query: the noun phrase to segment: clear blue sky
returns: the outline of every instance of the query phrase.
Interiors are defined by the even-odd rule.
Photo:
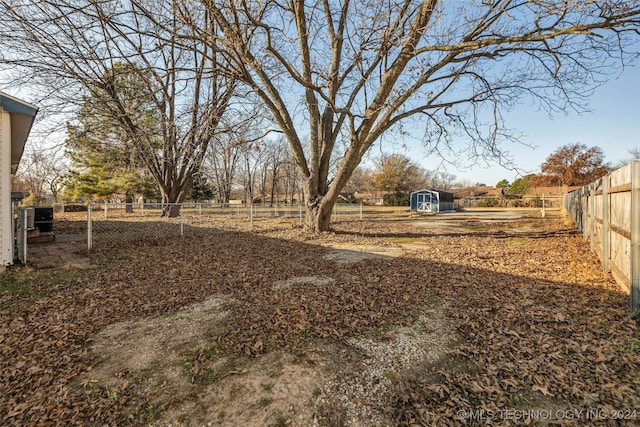
[[[589,146],[599,146],[605,154],[605,160],[614,164],[629,156],[627,149],[640,146],[640,63],[635,66],[626,68],[617,78],[613,78],[598,89],[590,99],[591,112],[580,115],[573,113],[566,115],[557,113],[551,120],[547,112],[534,110],[523,105],[505,115],[506,126],[525,135],[521,140],[534,148],[515,145],[505,146],[512,155],[517,166],[526,172],[533,173],[539,172],[539,168],[546,158],[560,146],[573,143],[580,143]],[[480,182],[490,185],[494,185],[503,178],[511,182],[518,177],[517,173],[497,165],[487,167],[483,165],[460,171],[453,166],[446,166],[447,171],[457,176],[458,180],[473,183]],[[411,150],[409,154],[427,169],[432,169],[433,159],[425,159],[420,146]]]

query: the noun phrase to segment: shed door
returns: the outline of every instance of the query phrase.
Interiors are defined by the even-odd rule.
[[[418,193],[417,196],[417,212],[431,212],[432,210],[431,202],[432,202],[431,198],[431,194],[427,193]]]

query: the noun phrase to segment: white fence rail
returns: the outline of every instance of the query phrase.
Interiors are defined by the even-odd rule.
[[[631,294],[631,317],[640,317],[640,161],[635,161],[588,185],[565,195],[565,207],[572,218],[577,228],[590,243],[591,249],[600,259],[606,272],[610,272],[623,289]]]

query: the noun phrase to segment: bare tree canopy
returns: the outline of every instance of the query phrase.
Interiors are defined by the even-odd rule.
[[[615,168],[619,168],[624,166],[634,161],[640,160],[640,148],[638,147],[632,147],[634,148],[630,148],[626,151],[628,151],[629,157],[623,159],[616,163],[617,164],[613,167]]]
[[[236,74],[261,98],[286,137],[303,180],[308,209],[307,227],[319,231],[328,229],[331,208],[343,186],[372,144],[392,129],[418,133],[432,151],[444,151],[456,136],[467,139],[469,155],[505,161],[500,143],[514,141],[514,135],[504,128],[501,113],[526,97],[550,111],[583,110],[586,96],[612,72],[637,55],[636,43],[640,19],[639,1],[484,1],[460,2],[431,0],[417,1],[342,0],[234,2],[202,0],[216,23]],[[342,157],[333,177],[329,173],[329,165],[337,152]],[[303,147],[308,138],[309,150]]]
[[[241,80],[260,98],[285,136],[303,182],[307,208],[307,229],[328,230],[333,203],[364,155],[376,141],[409,134],[421,138],[431,151],[445,155],[456,139],[463,138],[469,157],[506,162],[504,144],[517,141],[517,136],[503,125],[502,112],[526,99],[549,111],[585,110],[588,95],[612,73],[637,56],[638,31],[640,27],[640,0],[476,1],[401,0],[397,2],[373,0],[256,1],[206,0],[41,0],[0,0],[0,35],[3,41],[0,63],[30,71],[20,76],[46,85],[56,97],[82,101],[82,95],[98,87],[109,96],[105,104],[122,123],[137,147],[150,147],[145,158],[167,201],[180,201],[185,195],[229,99],[234,79]],[[118,63],[129,64],[148,82],[141,90],[158,107],[159,127],[150,129],[131,119],[126,103],[104,78]],[[217,72],[224,68],[233,79],[225,79]]]
[[[66,165],[61,160],[61,155],[59,151],[43,148],[45,147],[36,147],[26,152],[17,174],[17,178],[21,183],[25,191],[29,193],[23,203],[38,205],[45,201],[45,196],[51,196],[55,202],[62,187],[63,178],[67,172]]]
[[[0,56],[0,65],[15,70],[13,83],[26,85],[42,97],[41,103],[52,106],[57,112],[78,110],[88,97],[105,120],[116,125],[155,179],[165,203],[181,202],[189,192],[193,179],[199,172],[204,156],[234,93],[234,80],[219,72],[219,58],[211,43],[204,43],[193,38],[187,44],[176,35],[186,27],[178,18],[175,0],[144,2],[144,7],[136,2],[76,0],[0,0],[0,36],[3,46]],[[211,32],[213,23],[206,17],[204,11],[191,8],[190,22],[197,22],[202,31]]]

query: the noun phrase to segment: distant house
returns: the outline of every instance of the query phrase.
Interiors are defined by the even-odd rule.
[[[366,205],[376,205],[380,206],[384,205],[385,199],[386,198],[395,194],[394,192],[388,191],[377,191],[375,192],[356,192],[354,195],[354,199]]]
[[[563,206],[563,196],[569,192],[581,187],[578,186],[568,186],[535,187],[529,188],[526,193],[522,195],[522,199],[526,206],[534,207],[559,208]]]
[[[496,188],[488,186],[480,185],[478,186],[465,187],[451,190],[456,200],[456,206],[461,207],[467,207],[496,206],[499,204],[499,200],[503,197],[503,188]]]
[[[338,196],[338,202],[345,202],[349,203],[354,202],[356,201],[354,193],[345,192],[341,192]]]
[[[465,188],[453,190],[454,195],[460,200],[460,204],[465,207],[543,207],[559,207],[562,202],[562,195],[573,189],[578,187],[530,187],[525,194],[511,194],[503,188],[495,188],[487,186],[474,186]]]
[[[581,186],[568,186],[560,186],[538,187],[530,187],[524,196],[539,197],[543,195],[548,196],[561,196],[567,193],[576,189],[581,188]]]
[[[4,269],[8,265],[14,264],[14,226],[13,209],[11,197],[11,176],[15,174],[22,156],[26,142],[35,118],[38,108],[0,91],[0,269]]]
[[[430,190],[424,189],[411,193],[410,198],[410,210],[416,212],[439,212],[454,211],[454,195],[448,192],[436,190]]]

